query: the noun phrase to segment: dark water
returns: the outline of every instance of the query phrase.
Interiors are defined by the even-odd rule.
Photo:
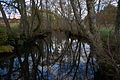
[[[39,72],[38,76],[41,77],[45,78],[43,79],[46,80],[55,80],[59,78],[59,80],[64,80],[69,77],[70,80],[72,80],[72,79],[74,75],[78,78],[76,79],[83,79],[84,74],[85,70],[86,63],[82,62],[81,61],[78,65],[77,61],[76,63],[69,63],[65,62],[67,63],[59,63],[61,64],[57,63],[52,65],[49,65],[49,67],[47,66],[43,66],[43,67],[39,65],[37,68],[38,70],[38,74]],[[0,65],[1,65],[0,70],[0,80],[6,80],[6,77],[9,71],[10,67],[9,68],[10,61],[4,61],[6,62],[1,62]],[[20,73],[19,69],[17,72],[16,70],[20,68],[20,66],[19,62],[17,58],[15,58],[14,61],[12,71],[15,71],[11,73],[10,76],[10,80],[12,80],[17,79],[17,78],[20,74]],[[88,79],[92,79],[94,77],[93,66],[92,68],[89,64],[88,69]],[[29,57],[29,68],[30,72],[32,71],[32,67],[33,63],[31,61],[31,57]],[[22,77],[20,78],[18,79],[20,80],[24,80],[24,78]],[[24,58],[21,58],[22,61],[24,61]],[[78,66],[79,64],[79,67],[77,68],[74,66]],[[74,74],[77,73],[76,75]],[[41,73],[42,71],[42,75]]]
[[[45,46],[43,47],[45,47],[44,55],[42,55],[46,58],[40,57],[39,59],[36,55],[37,53],[29,53],[28,55],[27,54],[27,53],[18,58],[18,57],[13,58],[10,60],[8,60],[0,62],[0,80],[26,80],[25,78],[23,73],[29,73],[29,80],[35,80],[36,77],[36,80],[73,80],[75,77],[75,80],[81,80],[83,79],[85,75],[86,67],[87,58],[85,56],[85,52],[86,50],[86,55],[88,56],[90,52],[90,46],[86,44],[85,45],[85,50],[84,50],[82,45],[76,40],[74,40],[71,46],[73,47],[68,47],[67,52],[64,50],[65,46],[65,41],[62,41],[62,45],[56,44],[58,45],[56,46],[55,45],[56,43],[53,42],[52,47],[52,49],[49,49],[49,45],[48,48]],[[97,65],[95,62],[95,60],[90,60],[88,66],[87,73],[88,79],[93,79],[94,77],[94,72],[97,71],[98,66]],[[52,61],[52,57],[55,61],[55,58],[61,56],[59,55],[63,55],[62,61],[61,58],[58,60],[54,62],[56,63],[44,64],[44,62],[48,63],[46,62]],[[48,55],[51,57],[46,57],[49,52],[47,54],[46,51],[49,50],[51,55]],[[39,62],[39,63],[36,68],[33,66],[37,64],[37,59]],[[25,57],[27,55],[28,56],[27,65],[25,62],[27,58]],[[73,61],[75,57],[72,56],[76,55],[76,59],[77,60]],[[79,49],[80,47],[81,51],[79,53]],[[34,74],[36,74],[35,77],[34,79]],[[56,48],[57,46],[57,51],[56,53]],[[68,45],[71,44],[71,43],[68,43]],[[78,56],[75,54],[79,54]],[[79,47],[75,46],[78,45]],[[39,51],[38,54],[40,55]],[[63,46],[63,48],[60,47]],[[34,58],[31,57],[35,56],[34,57]],[[33,71],[36,70],[36,72]],[[80,54],[80,59],[79,57]],[[57,57],[53,57],[54,56],[55,56]],[[82,55],[81,53],[82,51]],[[42,58],[42,62],[41,60]],[[21,75],[22,73],[23,75]],[[65,53],[62,53],[63,52]],[[27,68],[24,68],[25,67]]]

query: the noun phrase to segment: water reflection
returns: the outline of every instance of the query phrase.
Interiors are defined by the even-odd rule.
[[[65,75],[69,75],[69,79],[72,80],[73,77],[75,72],[77,73],[77,75],[75,76],[79,79],[82,79],[84,75],[85,67],[86,64],[84,62],[80,62],[82,63],[79,63],[79,69],[78,67],[77,72],[76,71],[76,67],[72,67],[75,66],[77,66],[78,63],[65,63],[50,65],[49,67],[45,66],[43,66],[43,67],[39,65],[38,68],[39,73],[39,77],[43,77],[43,79],[48,80],[57,80],[55,79],[59,78],[59,80],[63,80],[67,78],[68,76]],[[10,74],[10,78],[11,80],[18,79],[16,78],[20,75],[19,71],[20,65],[19,67],[20,63],[19,65],[18,60],[16,57],[14,60],[14,64],[12,70],[14,71]],[[0,68],[0,80],[4,80],[6,79],[5,77],[7,76],[9,69],[8,67],[10,63],[8,62],[10,61],[7,61],[1,64],[5,67]],[[95,76],[94,75],[93,69],[90,65],[88,68],[88,78],[91,79]],[[34,64],[30,61],[29,64],[29,69],[32,74],[32,64]],[[18,80],[24,80],[22,77]],[[28,59],[30,60],[30,58]]]
[[[79,80],[84,78],[85,73],[86,69],[86,66],[87,58],[89,55],[90,51],[90,47],[89,45],[85,43],[83,44],[78,42],[78,40],[69,40],[67,44],[73,45],[70,48],[69,45],[66,47],[66,41],[62,41],[62,43],[57,43],[57,44],[53,41],[52,47],[47,46],[43,46],[44,50],[43,53],[45,54],[41,55],[40,52],[34,52],[34,51],[28,54],[28,57],[26,57],[26,54],[19,57],[12,58],[12,59],[1,62],[0,63],[0,80],[7,80],[5,79],[13,80],[17,79],[22,80],[27,80],[25,79],[34,80],[32,79],[41,80],[72,80],[75,76],[75,79]],[[97,65],[93,59],[90,59],[87,70],[88,70],[87,73],[88,79],[92,79],[94,77],[94,73],[97,69]],[[26,74],[28,76],[29,78],[26,78]],[[38,44],[40,43],[35,42]],[[79,53],[83,52],[82,53],[82,54]],[[49,52],[49,57],[48,55]]]

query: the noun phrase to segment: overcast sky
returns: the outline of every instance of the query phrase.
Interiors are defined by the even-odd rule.
[[[15,14],[13,13],[9,16],[12,18],[16,17],[14,18],[20,18],[20,15],[19,14]],[[83,17],[87,15],[87,12],[85,10],[83,13]],[[111,3],[114,4],[116,7],[117,5],[116,0]],[[26,0],[26,2],[28,2],[31,0]],[[0,13],[0,17],[2,17],[1,12]],[[48,0],[51,1],[57,1],[55,0]],[[7,16],[8,17],[9,17],[8,13]],[[43,0],[43,1],[44,1],[45,0]],[[65,1],[67,0],[64,0]],[[28,3],[28,4],[29,4],[30,3]],[[102,5],[101,6],[102,8]],[[62,0],[62,1],[63,1],[63,0]]]

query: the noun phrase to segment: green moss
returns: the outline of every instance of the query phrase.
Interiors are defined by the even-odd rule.
[[[0,33],[0,44],[1,44],[5,43],[8,38],[7,34],[5,33]]]
[[[12,52],[14,49],[14,47],[9,45],[5,46],[0,46],[0,53],[7,52]]]

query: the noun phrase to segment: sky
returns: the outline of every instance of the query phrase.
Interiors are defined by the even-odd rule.
[[[10,16],[10,18],[14,18],[14,17],[19,19],[20,17],[21,16],[17,13],[18,14],[11,13]],[[84,11],[83,13],[83,17],[85,17],[87,15],[87,11]],[[117,6],[116,0],[111,3],[116,6]],[[26,2],[29,2],[31,0],[26,0]],[[6,12],[6,14],[9,19],[9,16]],[[1,12],[0,13],[0,17],[2,17]],[[43,1],[44,1],[45,0],[43,0]],[[51,0],[49,0],[49,1],[50,1]],[[53,0],[53,1],[54,1],[55,0]],[[101,6],[102,8],[102,5]]]

